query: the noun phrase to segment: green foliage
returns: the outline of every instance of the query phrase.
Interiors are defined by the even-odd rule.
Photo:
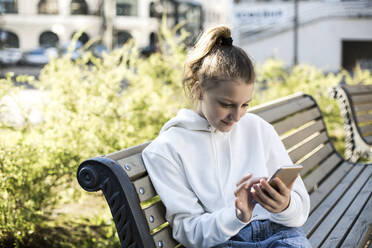
[[[70,53],[52,61],[43,68],[38,79],[27,76],[20,76],[15,80],[26,82],[44,94],[43,99],[44,104],[36,106],[43,112],[43,121],[34,125],[29,119],[29,110],[19,103],[19,107],[23,110],[23,125],[15,126],[5,121],[0,121],[0,218],[0,246],[15,247],[32,247],[36,244],[43,246],[72,247],[112,247],[119,244],[110,217],[91,217],[87,219],[78,219],[66,216],[63,221],[57,220],[56,213],[61,204],[76,202],[83,196],[80,189],[69,188],[75,183],[76,170],[81,161],[90,157],[109,153],[142,143],[155,138],[163,124],[174,115],[182,107],[187,106],[181,83],[186,52],[184,44],[187,34],[183,31],[176,37],[176,29],[168,30],[163,22],[160,32],[160,51],[147,58],[141,57],[138,49],[133,42],[95,59],[90,51],[81,51],[83,56],[72,62]],[[327,122],[334,137],[342,137],[342,125],[336,102],[327,96],[328,87],[338,84],[343,77],[349,83],[372,83],[371,73],[357,69],[352,76],[345,72],[325,74],[316,68],[306,65],[299,65],[289,72],[279,60],[269,60],[264,64],[257,67],[258,75],[254,104],[258,104],[300,91],[313,95],[318,102],[326,117]],[[16,99],[22,87],[13,85],[13,74],[8,74],[4,79],[0,79],[0,98],[11,96]],[[0,102],[0,114],[6,110],[6,106]]]
[[[369,70],[361,70],[358,66],[351,76],[346,70],[338,73],[330,73],[326,74],[313,66],[303,64],[297,66],[290,70],[286,69],[281,61],[273,59],[269,59],[262,65],[257,66],[257,81],[253,103],[255,105],[289,95],[298,92],[306,93],[312,95],[317,102],[325,119],[326,125],[330,135],[338,151],[343,155],[344,149],[344,135],[342,119],[337,101],[329,97],[329,88],[338,84],[344,79],[349,84],[372,84],[372,76]]]
[[[77,167],[82,160],[95,156],[109,153],[150,140],[155,138],[161,127],[169,118],[173,116],[184,103],[182,82],[183,63],[187,52],[182,42],[187,35],[183,33],[178,39],[174,38],[176,30],[167,30],[164,25],[161,31],[161,53],[156,53],[148,58],[141,57],[137,48],[133,42],[104,55],[102,59],[93,57],[90,51],[83,52],[82,58],[72,61],[69,54],[52,61],[43,68],[37,80],[26,76],[17,78],[18,81],[26,81],[36,89],[44,92],[44,105],[38,107],[43,111],[43,121],[35,125],[31,123],[27,112],[23,112],[24,124],[16,127],[5,121],[1,122],[0,133],[2,137],[0,145],[0,240],[12,239],[15,246],[26,246],[30,238],[39,230],[43,229],[52,216],[67,188],[75,179]],[[1,80],[0,97],[12,95],[15,100],[20,88],[13,85],[13,78],[11,74],[6,78]],[[98,247],[96,242],[80,243],[79,247]],[[61,247],[71,247],[65,242]],[[18,102],[20,108],[24,109],[22,104]],[[106,248],[109,243],[101,245]]]

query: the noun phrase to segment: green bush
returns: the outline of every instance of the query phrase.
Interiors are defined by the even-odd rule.
[[[80,162],[87,158],[109,153],[153,139],[166,121],[184,104],[183,91],[181,84],[183,63],[186,55],[186,50],[181,41],[187,36],[183,31],[179,38],[174,38],[176,30],[170,30],[163,28],[161,32],[161,53],[157,53],[148,58],[142,58],[133,42],[104,55],[102,59],[94,58],[90,52],[84,53],[82,57],[73,62],[68,55],[52,61],[43,68],[38,79],[26,76],[18,77],[16,81],[26,81],[36,89],[46,93],[43,106],[38,106],[43,111],[43,121],[35,125],[30,122],[28,112],[24,112],[24,124],[16,127],[3,120],[0,129],[1,139],[0,146],[0,240],[8,240],[10,236],[18,246],[25,246],[30,237],[38,230],[45,229],[45,224],[49,222],[60,201],[65,197],[66,191],[75,181],[76,170]],[[0,97],[7,95],[15,98],[22,87],[13,86],[11,74],[0,83]],[[20,108],[25,108],[20,104]]]
[[[330,87],[335,86],[344,80],[348,84],[372,84],[372,76],[370,71],[366,70],[361,70],[360,67],[356,67],[352,76],[346,71],[342,71],[338,73],[325,73],[319,69],[305,64],[297,66],[290,70],[284,67],[283,62],[275,59],[269,59],[262,65],[257,65],[257,81],[254,98],[252,104],[255,105],[289,95],[298,92],[306,93],[312,95],[317,102],[325,119],[327,128],[337,150],[342,154],[344,153],[344,138],[343,123],[338,104],[336,100],[332,99],[329,95],[329,91]]]
[[[183,32],[176,38],[175,30],[168,30],[163,23],[160,33],[160,51],[147,58],[141,57],[134,43],[130,43],[108,54],[104,54],[102,59],[93,57],[90,52],[83,53],[82,57],[73,62],[68,54],[51,62],[43,68],[38,79],[27,76],[20,76],[16,80],[26,82],[36,89],[45,93],[44,100],[45,104],[37,107],[43,111],[43,121],[35,125],[30,121],[28,110],[20,105],[24,110],[24,123],[20,126],[14,126],[4,121],[0,122],[0,221],[0,246],[29,247],[38,243],[42,246],[73,247],[112,247],[118,244],[110,217],[106,218],[94,216],[87,220],[77,220],[67,216],[61,221],[55,214],[61,203],[78,202],[81,197],[86,197],[81,189],[76,190],[76,171],[80,162],[90,157],[109,153],[154,139],[165,122],[173,116],[182,107],[187,106],[181,83],[184,63],[186,56],[186,47],[182,44],[188,34]],[[254,105],[299,91],[313,95],[323,111],[334,138],[342,137],[342,125],[336,102],[327,96],[328,87],[335,85],[343,78],[350,83],[372,83],[371,73],[357,69],[352,77],[348,73],[328,74],[308,65],[300,65],[288,71],[279,60],[268,60],[265,64],[257,66],[258,74]],[[0,100],[5,96],[16,96],[23,87],[13,85],[14,77],[10,74],[5,78],[0,80]],[[0,103],[0,113],[5,110],[5,105]],[[342,151],[342,142],[338,140],[338,146]]]

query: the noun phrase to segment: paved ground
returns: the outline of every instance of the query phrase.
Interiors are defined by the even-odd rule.
[[[27,66],[23,65],[15,66],[8,66],[0,65],[0,78],[5,76],[4,75],[8,72],[14,72],[16,76],[17,75],[29,75],[38,76],[42,66]]]
[[[20,91],[17,95],[13,96],[6,96],[0,100],[0,104],[2,107],[0,114],[0,119],[6,123],[12,126],[23,126],[25,119],[24,113],[27,112],[27,117],[31,123],[39,123],[42,119],[42,115],[40,109],[44,102],[43,95],[40,91],[29,88]],[[0,65],[0,78],[5,76],[6,72],[13,72],[17,75],[32,75],[36,77],[38,76],[42,66],[8,66]]]

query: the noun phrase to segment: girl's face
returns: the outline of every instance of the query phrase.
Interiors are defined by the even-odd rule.
[[[217,87],[212,88],[206,91],[202,91],[199,87],[200,99],[201,99],[198,106],[198,112],[207,119],[210,125],[222,132],[226,132],[230,131],[233,125],[239,121],[241,117],[245,114],[253,95],[254,84],[252,83],[248,84],[241,80],[233,80],[219,83]]]

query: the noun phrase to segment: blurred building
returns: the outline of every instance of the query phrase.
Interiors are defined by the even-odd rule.
[[[197,34],[201,28],[201,12],[200,3],[190,0],[186,1],[160,0],[0,0],[0,42],[2,46],[19,48],[24,51],[37,47],[60,46],[68,42],[76,32],[83,30],[80,40],[83,44],[90,39],[103,39],[103,43],[110,47],[115,47],[123,44],[132,37],[140,47],[145,47],[153,44],[156,40],[155,35],[158,29],[159,21],[163,13],[167,13],[169,25],[174,25],[187,19],[187,26],[190,31]]]
[[[275,57],[284,61],[288,67],[296,63],[307,63],[327,71],[336,71],[343,67],[350,70],[358,63],[364,68],[372,69],[372,0],[364,0],[345,1],[337,0],[292,0],[288,1],[272,0],[202,0],[205,19],[204,26],[209,26],[219,24],[227,24],[232,28],[234,43],[245,49],[255,62],[262,63],[268,58]]]
[[[268,58],[275,57],[284,61],[288,67],[296,63],[307,63],[329,71],[336,71],[343,67],[351,70],[358,62],[364,68],[372,68],[372,0],[356,0],[352,1],[332,0],[196,0],[0,0],[0,48],[5,47],[19,48],[23,51],[38,47],[61,46],[69,41],[74,33],[83,29],[85,33],[79,38],[83,43],[90,39],[102,38],[102,42],[109,47],[121,46],[130,38],[134,39],[140,47],[148,47],[143,51],[151,53],[156,41],[156,35],[162,15],[166,15],[170,27],[183,23],[194,39],[201,29],[224,23],[232,28],[234,43],[244,48],[255,62],[262,63]]]

